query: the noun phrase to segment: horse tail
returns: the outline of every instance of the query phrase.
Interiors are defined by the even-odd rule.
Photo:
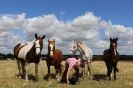
[[[116,71],[119,72],[119,70],[116,66]]]
[[[17,53],[19,52],[19,48],[21,44],[20,42],[19,44],[17,44],[14,48],[14,57],[17,57]]]

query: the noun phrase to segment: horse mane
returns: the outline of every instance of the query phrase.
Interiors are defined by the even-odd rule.
[[[87,46],[84,41],[80,41],[82,40],[76,42],[78,43],[76,44],[80,44],[80,48],[83,47],[81,48],[86,48]]]

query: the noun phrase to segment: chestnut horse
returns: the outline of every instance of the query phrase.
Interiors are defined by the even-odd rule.
[[[105,55],[103,56],[107,58],[104,58],[104,61],[106,65],[107,69],[107,79],[110,80],[111,80],[111,74],[113,69],[114,71],[114,80],[116,80],[116,70],[118,72],[119,71],[117,67],[118,59],[117,45],[117,42],[118,38],[113,38],[115,39],[110,38],[110,45],[109,49],[104,50],[103,54]]]
[[[43,37],[38,37],[36,33],[35,35],[35,39],[31,42],[24,44],[20,43],[15,46],[14,51],[14,55],[17,61],[18,69],[19,70],[18,77],[21,78],[21,76],[25,76],[26,81],[28,81],[28,72],[27,74],[28,68],[28,64],[31,63],[35,63],[35,70],[36,76],[36,80],[38,80],[38,65],[40,58],[41,53],[43,46],[43,39],[45,38],[45,34]],[[22,69],[22,74],[21,72]]]
[[[50,66],[54,66],[55,67],[56,75],[56,79],[59,81],[61,77],[62,73],[62,69],[63,71],[61,63],[62,62],[63,54],[61,50],[60,49],[56,49],[55,46],[55,40],[48,40],[48,50],[47,57],[46,61],[48,70],[48,81],[50,78]]]

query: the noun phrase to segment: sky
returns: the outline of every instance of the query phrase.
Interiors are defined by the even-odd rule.
[[[118,52],[121,54],[125,54],[132,55],[133,53],[133,17],[132,19],[133,13],[133,9],[132,11],[133,5],[133,0],[0,0],[0,52],[5,53],[13,53],[13,49],[16,44],[21,42],[23,43],[34,40],[34,34],[37,33],[39,37],[40,36],[46,35],[46,39],[44,41],[44,48],[43,53],[46,54],[47,52],[47,40],[50,39],[55,39],[57,48],[60,48],[66,54],[71,52],[69,50],[73,39],[74,40],[83,40],[89,48],[91,48],[93,52],[93,54],[102,54],[104,50],[109,48],[109,41],[110,37],[114,38],[118,37]]]

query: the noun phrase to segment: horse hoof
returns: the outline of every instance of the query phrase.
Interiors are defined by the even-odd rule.
[[[58,77],[57,81],[60,82],[60,79]]]
[[[20,79],[23,77],[19,76],[17,77]]]
[[[114,80],[117,80],[117,78],[114,78]]]
[[[90,80],[93,80],[92,76],[91,78],[90,76]]]
[[[49,81],[51,79],[49,78],[46,80]]]
[[[89,75],[89,79],[93,80],[92,79],[95,77],[93,75]]]
[[[60,81],[60,77],[58,76],[56,76],[57,81],[59,82]]]
[[[110,77],[106,77],[106,78],[109,82],[111,79]]]

